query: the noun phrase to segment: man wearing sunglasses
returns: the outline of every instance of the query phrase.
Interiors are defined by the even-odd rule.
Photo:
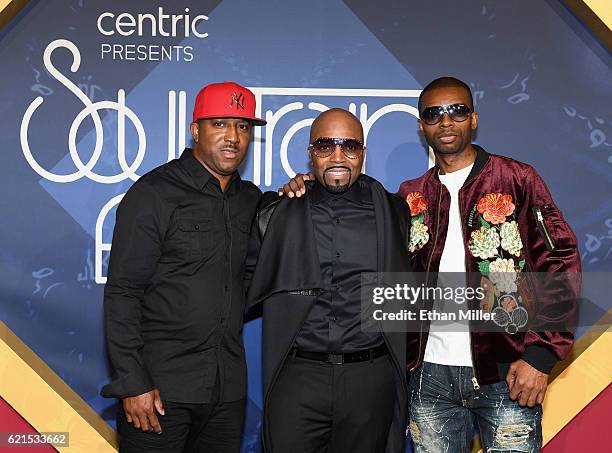
[[[446,77],[435,80],[425,87],[419,98],[419,127],[436,157],[436,165],[419,178],[401,183],[399,194],[410,206],[412,216],[410,250],[413,254],[412,264],[415,270],[441,276],[446,272],[480,272],[484,282],[492,282],[496,275],[505,275],[516,286],[489,294],[491,305],[484,309],[501,314],[522,311],[534,317],[531,330],[524,332],[508,324],[503,332],[474,331],[471,327],[448,332],[440,322],[424,324],[420,338],[408,347],[409,353],[418,352],[410,360],[410,429],[416,452],[469,452],[474,423],[478,426],[484,451],[539,451],[542,444],[541,422],[543,401],[550,371],[556,362],[566,357],[572,347],[573,335],[562,330],[571,323],[578,286],[563,283],[553,297],[539,297],[532,306],[524,293],[519,294],[518,273],[580,272],[580,260],[575,236],[555,204],[544,182],[531,166],[508,158],[491,154],[471,142],[478,121],[469,87],[458,79]]]
[[[333,109],[321,114],[312,124],[308,150],[316,181],[308,181],[308,194],[298,199],[279,198],[275,191],[264,194],[257,214],[247,258],[248,304],[252,307],[261,303],[263,308],[264,444],[267,452],[345,452],[366,453],[403,452],[407,419],[406,334],[361,329],[361,274],[365,272],[408,272],[410,268],[406,239],[409,216],[408,206],[398,196],[387,193],[379,182],[361,173],[365,155],[362,125],[349,111]]]
[[[482,273],[485,284],[495,274],[515,280],[518,273],[527,272],[541,283],[550,283],[552,273],[559,276],[553,297],[540,297],[529,307],[521,307],[529,302],[528,298],[502,292],[490,294],[490,306],[484,305],[479,308],[504,314],[528,312],[534,319],[528,332],[515,331],[516,324],[508,324],[504,333],[463,330],[446,332],[441,322],[426,323],[419,338],[409,340],[410,398],[410,429],[416,453],[469,452],[475,422],[479,430],[484,451],[538,451],[542,444],[541,423],[541,404],[545,396],[549,374],[555,363],[568,355],[573,343],[571,330],[579,286],[580,259],[574,234],[553,201],[545,183],[532,167],[512,159],[487,153],[483,148],[472,143],[472,135],[478,124],[478,114],[474,112],[471,90],[464,82],[449,76],[435,80],[425,87],[419,99],[420,129],[436,156],[436,166],[417,179],[403,182],[398,193],[411,206],[410,248],[413,270],[439,276],[448,272]],[[289,197],[300,197],[307,191],[303,181],[309,175],[298,175],[278,192]]]

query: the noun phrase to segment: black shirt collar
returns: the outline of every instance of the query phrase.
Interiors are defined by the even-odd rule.
[[[371,201],[371,191],[366,182],[366,178],[360,176],[349,188],[349,189],[341,193],[333,193],[329,191],[321,184],[316,180],[315,180],[311,190],[311,202],[316,205],[322,203],[327,202],[333,199],[339,199],[348,200],[358,204],[363,204]]]
[[[474,164],[470,173],[466,179],[466,183],[468,182],[478,174],[479,174],[482,169],[489,160],[489,154],[481,147],[475,144],[471,145],[474,147],[477,153],[476,158]]]
[[[209,170],[196,159],[191,148],[186,148],[181,155],[179,159],[184,168],[192,177],[195,183],[199,189],[203,189],[208,183],[212,183],[220,189],[220,184],[217,178],[212,175]],[[227,188],[228,193],[232,193],[236,190],[239,190],[241,179],[239,174],[236,170],[233,175]]]

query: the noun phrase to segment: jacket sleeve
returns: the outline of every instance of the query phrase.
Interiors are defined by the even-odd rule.
[[[569,354],[574,340],[573,331],[577,302],[580,296],[580,281],[581,263],[576,238],[572,230],[555,204],[545,183],[532,167],[527,167],[524,173],[522,183],[524,198],[519,216],[519,226],[523,240],[526,259],[526,269],[533,293],[533,311],[535,319],[526,335],[523,359],[540,371],[548,374],[558,360],[562,360]]]
[[[162,201],[157,195],[152,187],[143,181],[138,181],[125,195],[117,210],[107,281],[104,292],[104,315],[108,354],[113,371],[113,381],[102,389],[102,396],[121,398],[142,394],[153,389],[154,385],[143,360],[142,351],[144,344],[141,328],[142,307],[145,291],[156,269],[161,254],[163,238],[167,224],[162,211]]]
[[[258,211],[255,216],[253,222],[250,235],[245,263],[244,280],[244,291],[247,302],[246,310],[248,311],[251,307],[248,302],[248,293],[252,280],[259,255],[259,252],[261,248],[262,241],[261,232],[259,226],[259,220],[260,212]]]
[[[264,236],[269,222],[279,201],[281,199],[276,192],[266,192],[261,196],[254,218],[251,230],[245,263],[244,282],[244,291],[247,298],[247,304],[246,308],[247,312],[251,309],[253,304],[249,304],[248,292],[253,278]]]

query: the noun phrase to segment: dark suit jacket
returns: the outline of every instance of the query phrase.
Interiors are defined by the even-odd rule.
[[[315,302],[318,290],[322,290],[321,272],[310,211],[309,190],[305,197],[296,199],[280,198],[275,193],[269,192],[263,196],[252,231],[247,262],[246,277],[249,288],[247,299],[248,308],[263,303],[263,363],[264,385],[264,419],[263,434],[265,451],[270,452],[270,434],[267,429],[267,411],[271,390],[304,320]],[[388,193],[381,184],[362,174],[356,183],[364,182],[363,178],[369,178],[376,217],[377,233],[377,248],[376,267],[378,272],[410,272],[410,267],[407,249],[408,237],[407,227],[410,217],[407,204],[395,195]],[[407,422],[406,333],[382,333],[391,354],[396,370],[396,401],[393,420],[387,444],[387,452],[399,453],[404,451],[405,433]]]

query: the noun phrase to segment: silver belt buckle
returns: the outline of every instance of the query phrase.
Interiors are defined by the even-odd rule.
[[[342,354],[329,354],[329,360],[331,364],[338,365],[342,365],[344,362],[344,355]]]

